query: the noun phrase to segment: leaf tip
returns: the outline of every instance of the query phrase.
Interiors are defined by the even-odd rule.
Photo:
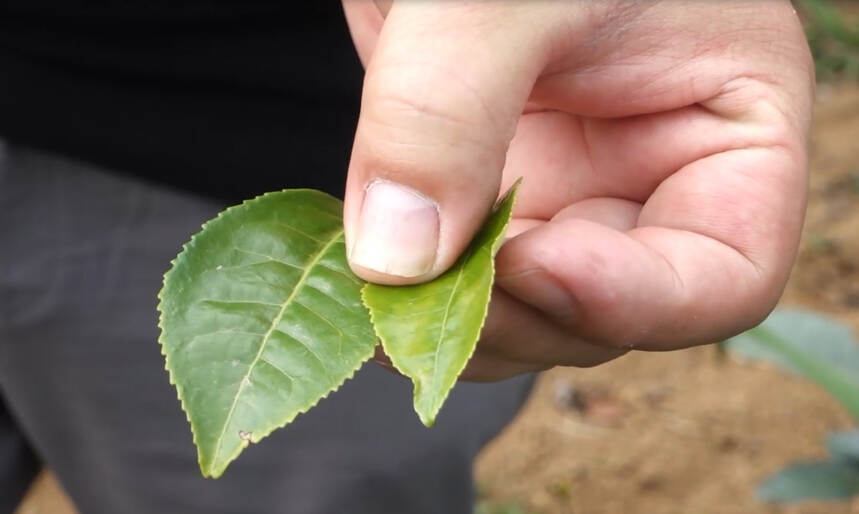
[[[425,427],[430,428],[435,424],[437,416],[440,410],[441,406],[437,401],[434,405],[427,402],[423,402],[416,396],[414,403],[414,408],[421,422]]]
[[[414,409],[422,423],[428,428],[433,426],[440,411],[448,395],[449,388],[440,396],[436,393],[432,392],[433,387],[422,388],[423,382],[419,380],[415,382],[414,402],[413,400]]]

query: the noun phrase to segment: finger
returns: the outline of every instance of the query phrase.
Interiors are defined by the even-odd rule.
[[[602,346],[589,343],[579,338],[568,328],[545,316],[533,307],[523,303],[501,289],[496,288],[493,293],[488,316],[478,346],[479,351],[485,356],[490,355],[525,366],[534,365],[548,367],[556,365],[580,367],[591,367],[619,357],[626,353],[627,349]],[[546,278],[532,274],[527,280],[538,282]]]
[[[505,359],[492,354],[488,354],[478,351],[472,357],[459,377],[459,380],[478,382],[489,382],[502,380],[526,373],[532,373],[551,369],[552,365],[526,363]]]
[[[687,166],[660,186],[639,215],[638,227],[626,233],[581,219],[556,219],[510,240],[502,249],[498,258],[498,283],[504,290],[572,328],[576,334],[590,341],[621,347],[662,350],[719,340],[755,325],[771,310],[779,296],[795,252],[804,203],[804,156],[796,144],[778,149],[749,149],[718,154]],[[548,277],[544,284],[534,280],[532,275]]]
[[[573,204],[561,210],[554,216],[552,220],[575,219],[583,219],[604,225],[620,231],[630,230],[636,226],[642,207],[640,203],[624,199],[610,198],[589,198]]]
[[[354,45],[362,64],[366,67],[370,59],[378,39],[384,20],[383,16],[387,11],[382,12],[381,7],[365,0],[344,0],[342,3],[345,16]]]
[[[348,176],[344,218],[350,263],[357,274],[371,281],[393,284],[412,283],[431,279],[450,267],[471,239],[497,196],[506,151],[531,87],[540,70],[544,52],[532,23],[520,23],[534,11],[513,3],[403,2],[394,4],[387,16],[367,70],[361,110]]]

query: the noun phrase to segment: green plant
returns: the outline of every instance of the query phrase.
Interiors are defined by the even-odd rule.
[[[478,503],[473,514],[532,514],[517,502],[499,503],[495,503],[485,500],[478,502]]]
[[[189,420],[203,475],[217,478],[244,448],[288,423],[336,389],[372,356],[379,338],[395,366],[415,382],[415,408],[424,424],[430,425],[473,351],[485,318],[494,275],[493,260],[511,215],[518,182],[496,207],[468,249],[449,271],[429,283],[405,287],[390,287],[366,284],[351,272],[346,260],[340,200],[314,190],[289,190],[266,194],[220,213],[186,244],[165,276],[159,304],[162,349],[170,377]]]
[[[852,27],[847,24],[839,11],[828,0],[794,0],[804,13],[806,33],[815,63],[818,78],[822,80],[828,80],[839,77],[855,79],[859,78],[859,26]]]
[[[777,310],[761,325],[722,344],[726,349],[749,359],[766,361],[816,382],[836,398],[859,424],[859,347],[848,327],[812,312],[800,310]],[[758,496],[767,501],[789,502],[811,499],[846,499],[859,494],[859,430],[830,434],[827,445],[830,455],[828,460],[794,463],[768,479],[758,487]]]

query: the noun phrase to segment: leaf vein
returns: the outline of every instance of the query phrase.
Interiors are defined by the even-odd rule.
[[[447,305],[445,306],[444,313],[438,338],[436,342],[436,350],[433,359],[432,383],[436,382],[438,373],[440,352],[448,320],[450,316],[450,309],[452,305],[454,297],[463,277],[466,266],[461,264],[457,277],[449,295]],[[433,406],[438,398],[437,388],[433,389]],[[470,250],[468,255],[462,260],[466,263],[473,253],[473,250]]]
[[[274,303],[270,302],[265,302],[250,300],[242,300],[222,299],[202,298],[197,300],[200,303],[228,304],[252,304],[261,305],[280,308],[281,304]]]
[[[283,227],[289,230],[294,233],[302,236],[306,238],[319,244],[327,244],[327,241],[321,240],[309,234],[286,223],[275,221],[274,224],[278,226]]]
[[[341,270],[325,264],[320,264],[320,267],[326,269],[342,276],[346,278],[357,285],[362,286],[363,282],[360,281],[354,277]]]
[[[325,297],[332,300],[339,305],[348,311],[352,311],[356,306],[349,306],[341,302],[337,297],[333,296],[316,286],[310,283],[307,283],[306,287],[315,291],[316,291]]]
[[[260,257],[265,257],[269,261],[281,264],[288,267],[302,271],[304,271],[303,267],[299,265],[282,260],[268,254],[251,251],[234,246],[233,249],[239,252]],[[259,262],[250,263],[234,266],[224,267],[221,269],[233,269],[256,265],[263,263],[267,261],[261,261]]]
[[[283,303],[279,311],[272,321],[271,325],[262,338],[256,355],[248,367],[248,370],[240,383],[234,399],[229,410],[220,434],[216,442],[216,448],[213,462],[217,462],[219,458],[227,428],[230,424],[240,397],[252,371],[262,355],[268,341],[282,319],[285,312],[305,283],[312,270],[330,248],[344,234],[342,229],[333,234],[327,243],[321,247],[319,251],[311,257],[295,286]],[[324,370],[328,372],[320,358]],[[318,355],[311,351],[319,359]],[[299,341],[300,344],[305,345]]]
[[[299,381],[294,377],[288,373],[279,366],[275,364],[264,356],[260,358],[260,361],[270,366],[288,379],[293,383]]]
[[[231,333],[238,334],[261,336],[265,335],[264,333],[247,331],[231,329],[221,329],[212,331],[195,335],[189,339],[185,343],[186,348],[195,342],[199,339],[205,337],[218,334],[227,334]]]
[[[328,379],[334,379],[327,367],[325,362],[317,352],[313,349],[311,345],[300,339],[294,335],[281,329],[276,329],[277,332],[294,341],[307,350],[320,364]]]
[[[341,329],[336,326],[329,320],[325,317],[314,310],[302,302],[296,299],[295,303],[305,309],[316,317],[322,320],[337,332],[341,337],[345,337],[345,335]]]

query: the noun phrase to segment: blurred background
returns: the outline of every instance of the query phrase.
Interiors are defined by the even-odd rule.
[[[635,353],[594,369],[556,369],[544,374],[521,415],[481,454],[475,468],[479,489],[478,514],[612,514],[616,513],[679,514],[859,514],[859,368],[859,282],[859,2],[852,0],[796,0],[818,66],[818,99],[813,132],[809,208],[799,257],[779,311],[758,329],[723,345],[662,354]],[[75,512],[48,470],[41,474],[16,514],[71,514]]]

